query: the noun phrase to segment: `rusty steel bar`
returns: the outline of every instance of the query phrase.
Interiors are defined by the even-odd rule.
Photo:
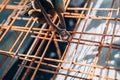
[[[107,36],[102,36],[100,43],[100,46],[98,48],[98,54],[97,52],[96,56],[94,60],[94,63],[92,64],[97,65],[98,61],[98,57],[100,57],[100,52],[101,54],[102,47],[104,43],[105,37]],[[107,32],[109,25],[108,27],[110,20],[108,20],[110,19],[106,20],[105,24],[106,24],[104,29],[103,34],[107,34]],[[93,66],[92,71],[92,76],[91,74],[90,78],[91,80],[95,72],[95,68]],[[109,11],[107,16],[110,17],[112,16],[113,11],[109,10],[111,11]],[[111,8],[113,8],[115,1],[116,0],[112,0]]]
[[[113,49],[118,50],[120,50],[120,44],[118,43],[114,43],[114,39],[116,38],[120,38],[120,35],[116,33],[117,31],[117,24],[120,20],[120,15],[119,17],[120,11],[120,2],[119,0],[119,5],[116,9],[114,7],[116,0],[112,0],[112,4],[107,4],[111,6],[110,7],[104,8],[105,7],[99,8],[94,8],[94,5],[96,0],[86,0],[86,1],[83,7],[73,7],[69,6],[72,0],[64,0],[65,4],[65,7],[66,11],[62,14],[65,18],[70,19],[75,19],[76,21],[74,26],[74,30],[68,31],[72,36],[72,38],[69,42],[61,40],[60,36],[56,33],[52,27],[46,23],[41,25],[43,26],[41,27],[35,27],[37,19],[37,18],[21,16],[20,13],[23,8],[23,6],[29,1],[25,0],[21,0],[17,5],[11,4],[10,5],[10,0],[4,0],[0,5],[0,15],[1,17],[1,13],[5,10],[9,10],[13,11],[9,15],[7,19],[4,23],[0,23],[0,30],[4,30],[0,38],[0,43],[4,40],[7,34],[11,31],[18,32],[19,34],[9,50],[0,49],[0,55],[4,57],[0,64],[0,71],[4,67],[5,69],[0,77],[1,80],[4,79],[7,74],[11,68],[11,67],[14,63],[14,60],[18,60],[22,61],[21,63],[17,65],[19,67],[16,72],[12,79],[18,80],[21,77],[22,80],[27,79],[27,78],[31,73],[31,75],[30,79],[33,80],[37,77],[35,76],[38,75],[38,71],[46,73],[49,73],[53,75],[52,79],[55,80],[59,74],[64,77],[64,80],[67,80],[68,78],[75,79],[88,79],[92,80],[94,77],[98,77],[98,79],[113,80],[117,80],[117,73],[120,72],[120,68],[118,67],[110,67],[109,64],[110,59],[111,55]],[[75,61],[75,59],[77,55],[77,51],[79,50],[79,46],[84,46],[97,47],[97,50],[94,58],[92,64],[82,63]],[[88,20],[91,20],[105,21],[105,26],[102,26],[103,30],[103,33],[92,32],[86,31],[84,30],[87,28]],[[54,43],[55,48],[57,57],[59,57],[57,59],[46,57],[46,55],[51,53],[47,53],[52,42]],[[98,62],[103,48],[107,48],[108,50],[106,54],[107,58],[106,59],[105,65],[98,65]],[[24,54],[20,52],[21,49],[27,40],[27,39],[30,34],[30,38],[34,40],[29,48],[27,52],[24,53]],[[90,15],[92,11],[101,11],[108,12],[107,16],[94,15]],[[78,69],[73,69],[72,66],[73,65],[85,67],[89,67],[92,69],[87,69],[87,73],[86,71],[81,71]],[[69,54],[69,49],[71,45],[71,44],[75,44],[75,48],[72,52],[71,56],[69,60],[65,60]],[[99,41],[83,38],[81,37],[83,36],[95,36],[100,37]],[[58,16],[55,14],[52,20],[56,25],[57,27],[60,23],[60,21],[58,21]],[[24,25],[14,25],[15,21],[16,23],[18,21],[24,21],[27,23]],[[110,77],[109,74],[109,70],[114,70],[116,75],[114,77]],[[63,43],[62,44],[66,43],[64,51],[61,51],[61,46],[60,47],[59,43]],[[113,28],[112,34],[107,34],[109,27],[114,27]],[[81,30],[82,31],[78,31],[79,25],[81,24],[82,20],[85,20],[82,25]],[[101,69],[100,74],[95,74],[95,69]],[[110,42],[106,42],[105,39],[106,37],[110,37]],[[110,21],[114,21],[114,25],[113,26],[109,26],[110,22]],[[70,66],[66,68],[62,65],[64,64],[68,64]],[[51,70],[42,68],[41,66],[45,66],[49,68]],[[45,62],[43,61],[48,61],[55,63],[58,65],[54,64]],[[101,75],[104,68],[105,70],[104,74],[105,73],[107,75]],[[66,71],[64,72],[66,73],[59,72],[62,70]],[[71,75],[70,73],[75,73],[75,75]],[[111,15],[115,13],[115,17]],[[74,37],[75,35],[79,35],[78,37]],[[2,45],[0,44],[0,47],[5,45],[4,44]],[[79,52],[80,55],[83,52]],[[43,48],[42,50],[43,46],[45,46],[44,49]],[[80,74],[81,76],[76,76]],[[44,51],[40,53],[40,51]],[[10,58],[9,62],[8,58]],[[90,76],[87,78],[85,77]],[[36,66],[33,65],[35,64]]]

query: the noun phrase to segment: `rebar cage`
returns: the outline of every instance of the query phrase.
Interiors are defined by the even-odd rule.
[[[61,40],[59,36],[54,30],[53,28],[46,23],[42,24],[38,24],[34,18],[27,16],[20,15],[20,13],[29,0],[2,0],[0,6],[0,80],[16,80],[23,79],[30,80],[28,79],[35,80],[51,80],[49,79],[56,80],[84,80],[88,79],[99,80],[113,80],[120,79],[120,66],[119,62],[120,56],[120,14],[120,0],[69,0],[64,0],[66,6],[65,7],[66,11],[62,14],[64,15],[66,21],[67,29],[70,33],[72,37],[71,41],[66,42]],[[57,15],[53,15],[55,16],[51,19],[58,25],[59,23]],[[82,4],[79,3],[82,1]],[[76,4],[79,4],[77,7]]]

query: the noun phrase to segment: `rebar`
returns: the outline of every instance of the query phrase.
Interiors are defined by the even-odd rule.
[[[95,79],[115,80],[120,79],[120,75],[118,78],[118,76],[120,72],[120,66],[117,66],[111,67],[109,63],[110,62],[112,58],[111,58],[113,51],[120,51],[120,44],[119,42],[115,42],[116,39],[120,41],[120,35],[119,33],[120,31],[117,26],[120,21],[120,0],[111,0],[111,4],[107,4],[111,7],[103,8],[105,7],[99,8],[94,7],[95,3],[96,0],[86,0],[83,6],[83,7],[70,6],[70,2],[73,0],[64,0],[65,4],[66,11],[63,14],[64,18],[67,19],[74,19],[75,21],[74,29],[73,30],[69,30],[69,26],[66,26],[68,30],[67,31],[71,34],[72,38],[69,42],[61,40],[60,36],[56,33],[52,26],[46,23],[42,24],[37,23],[37,19],[36,19],[32,17],[21,16],[20,13],[24,7],[23,6],[27,4],[28,0],[21,0],[17,2],[19,4],[14,4],[9,0],[4,0],[0,5],[0,17],[8,10],[12,12],[7,15],[6,13],[5,16],[8,16],[7,19],[0,18],[0,58],[1,56],[0,63],[0,78],[1,80],[5,78],[11,69],[15,62],[20,61],[21,61],[21,63],[17,65],[17,69],[12,77],[12,79],[23,79],[21,80],[28,79],[35,80],[39,74],[43,72],[51,74],[52,76],[51,78],[54,80],[61,75],[66,80],[82,79],[82,80],[86,79],[90,80]],[[89,20],[93,20],[94,25],[94,21],[102,21],[105,23],[102,27],[102,32],[95,32],[87,31],[87,27]],[[94,46],[96,51],[92,52],[94,56],[91,60],[92,62],[90,63],[86,61],[83,60],[87,58],[84,56],[90,54],[89,50]],[[48,52],[51,45],[53,45],[53,43],[56,53],[52,56],[56,55],[58,57],[48,57],[49,53]],[[60,22],[58,17],[56,13],[52,19],[53,23],[56,23],[57,26],[58,24],[59,26]],[[99,60],[100,60],[103,53],[105,53],[106,58],[104,64],[99,64]],[[106,16],[97,14],[96,15],[92,15],[93,11],[103,12],[101,11],[107,12]],[[16,35],[13,35],[15,39],[13,41],[7,42],[8,39],[12,40],[11,37],[7,38],[10,33],[11,33]],[[98,40],[94,39],[84,38],[84,36],[95,36],[100,39]],[[113,71],[115,75],[112,78],[108,72]],[[75,46],[73,51],[70,52],[71,46]],[[112,30],[110,34],[108,34],[109,28],[110,28],[112,27]],[[101,69],[100,70],[99,74],[95,73],[97,69]],[[87,46],[86,50],[82,53],[84,46]],[[79,57],[82,57],[79,62],[77,55],[81,55]],[[117,2],[118,2],[118,6],[114,7]],[[103,49],[107,49],[107,51],[103,52]],[[81,24],[81,30],[78,30],[80,26]],[[75,66],[79,67],[78,69],[74,68]],[[64,47],[61,47],[60,44],[64,45]],[[111,22],[115,23],[111,26]],[[98,26],[98,25],[94,27],[95,28],[99,27]],[[30,42],[29,45],[25,43]],[[83,68],[86,70],[81,70],[81,68]],[[94,26],[89,26],[89,28],[91,27],[92,28]],[[22,24],[19,24],[19,20]],[[44,68],[45,65],[48,68]],[[120,56],[117,58],[120,59]],[[13,2],[16,0],[12,0]],[[114,55],[116,54],[118,53],[114,53]],[[68,65],[67,67],[64,65]],[[115,16],[112,15],[115,14]],[[25,47],[27,46],[28,48]],[[69,58],[67,57],[70,56]]]

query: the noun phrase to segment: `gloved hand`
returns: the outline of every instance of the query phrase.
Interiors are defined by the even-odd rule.
[[[66,30],[66,26],[64,18],[61,13],[63,13],[65,10],[64,6],[65,8],[64,1],[62,0],[30,0],[32,8],[32,10],[31,8],[28,12],[29,16],[31,16],[35,18],[39,18],[37,19],[38,23],[42,24],[40,23],[45,23],[46,22],[54,28],[52,29],[56,29],[54,30],[61,35],[61,39],[65,41],[67,41],[71,39],[71,37],[70,33]],[[60,24],[58,28],[52,21],[50,17],[53,17],[55,13],[58,15],[60,22]]]
[[[47,13],[47,14],[51,19],[53,17],[55,13],[62,13],[66,10],[64,8],[65,4],[64,6],[64,1],[62,0],[39,0],[42,5]],[[27,12],[28,15],[34,17],[34,18],[38,18],[37,22],[38,20],[38,24],[39,22],[41,24],[46,22],[46,21],[41,11],[41,8],[40,10],[36,4],[36,0],[30,0],[31,4],[30,6],[30,3],[27,7],[26,5],[26,11],[23,13],[26,14]]]

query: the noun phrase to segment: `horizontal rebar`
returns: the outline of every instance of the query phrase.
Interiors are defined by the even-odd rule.
[[[55,79],[57,75],[61,75],[65,77],[66,80],[68,76],[73,78],[72,79],[76,78],[81,79],[92,79],[93,77],[97,77],[100,79],[114,80],[118,79],[117,74],[120,70],[120,68],[115,66],[116,67],[110,67],[108,63],[109,63],[111,56],[112,50],[120,50],[120,44],[114,41],[115,39],[119,40],[120,36],[119,34],[120,30],[117,30],[117,24],[120,20],[120,15],[119,17],[120,9],[120,2],[119,4],[115,9],[114,6],[116,1],[117,3],[117,0],[112,0],[112,4],[107,4],[111,6],[110,7],[104,8],[105,7],[99,8],[95,8],[93,5],[95,4],[95,0],[86,0],[86,1],[83,7],[77,7],[73,6],[73,7],[69,6],[72,0],[64,0],[65,4],[65,8],[66,10],[63,14],[64,18],[69,19],[73,19],[76,21],[73,30],[69,30],[68,32],[72,35],[72,39],[69,42],[61,40],[60,35],[56,34],[54,29],[50,25],[46,25],[46,27],[38,27],[34,26],[37,24],[38,26],[37,19],[37,18],[28,17],[24,16],[21,16],[20,13],[28,1],[24,2],[26,0],[22,0],[15,5],[11,4],[10,0],[4,0],[0,5],[0,15],[1,17],[3,12],[7,10],[13,11],[12,12],[8,14],[8,18],[5,20],[1,21],[0,26],[0,43],[4,42],[9,32],[12,32],[17,35],[15,41],[10,45],[10,49],[9,50],[1,49],[1,46],[5,46],[0,44],[0,55],[6,57],[1,61],[0,66],[1,70],[3,66],[7,69],[3,70],[2,78],[1,76],[0,79],[3,79],[14,62],[14,60],[21,60],[22,62],[23,63],[16,65],[20,67],[19,68],[16,73],[17,76],[14,76],[14,79],[18,79],[22,74],[23,70],[26,69],[26,71],[25,72],[21,79],[25,79],[29,74],[30,70],[33,70],[32,77],[31,79],[34,79],[37,74],[37,71],[39,71],[47,73],[54,74],[54,79]],[[77,56],[76,55],[79,50],[79,46],[85,46],[83,45],[90,47],[96,47],[96,53],[92,63],[83,63],[76,61],[75,60]],[[102,21],[106,24],[101,27],[102,29],[103,27],[103,33],[86,31],[84,30],[86,29],[88,24],[88,20],[98,21]],[[51,58],[44,56],[48,54],[47,52],[49,49],[52,42],[54,42],[56,52],[55,54],[57,55],[58,59],[54,58]],[[33,46],[29,46],[28,52],[24,52],[24,54],[20,53],[20,51],[23,47],[23,45],[27,45],[24,43],[26,42],[29,35],[31,36],[29,38],[35,40],[31,43],[32,45]],[[108,53],[106,50],[106,55],[107,57],[104,65],[98,65],[101,53],[103,53],[101,50],[105,48],[108,49]],[[81,67],[88,67],[91,69],[87,71],[80,71],[79,69],[75,69],[71,68],[72,64],[73,65]],[[60,21],[58,21],[58,16],[55,14],[51,19],[52,23],[55,23],[58,27],[60,23]],[[105,12],[108,14],[106,16],[98,15],[91,15],[92,11]],[[109,73],[109,70],[114,70],[116,74],[113,79],[110,77],[108,73]],[[71,45],[75,45],[75,47],[74,51],[70,54],[69,49]],[[62,44],[66,43],[65,49],[62,51],[60,46],[59,43],[63,43]],[[85,38],[83,37],[86,36],[92,36],[96,38],[100,38],[100,40]],[[55,69],[54,70],[42,69],[40,66],[42,65],[48,67],[51,69]],[[101,73],[99,74],[95,74],[95,69],[100,69]],[[18,21],[24,22],[23,26],[22,24],[19,25],[15,23]],[[66,64],[71,65],[71,66],[66,68],[61,64]],[[109,29],[110,28],[112,29],[111,34],[106,33]],[[81,29],[81,31],[77,30],[80,24],[81,24],[82,24]],[[88,53],[81,53],[82,51],[78,53],[82,55],[82,57]],[[105,73],[107,74],[105,75],[101,75],[104,69],[106,69]],[[111,26],[109,25],[111,20],[115,23]],[[58,64],[51,64],[43,61],[53,62]],[[72,55],[70,56],[72,57],[68,60],[67,61],[67,55]],[[60,70],[63,70],[67,72],[65,73],[61,73]],[[84,75],[89,76],[91,77],[85,78]],[[75,73],[75,75],[70,75],[70,73]],[[10,57],[11,58],[9,61],[6,59]],[[108,37],[109,41],[105,41],[106,39]],[[79,74],[83,75],[83,76],[83,77],[79,76],[78,77]],[[27,66],[27,62],[31,64]],[[37,67],[33,66],[36,63]],[[42,51],[40,56],[39,52]],[[82,20],[86,20],[82,23]],[[80,35],[76,37],[75,35]],[[7,63],[7,65],[3,65]],[[115,16],[112,15],[115,14]],[[40,24],[43,25],[45,24]],[[91,27],[93,26],[88,26]]]

